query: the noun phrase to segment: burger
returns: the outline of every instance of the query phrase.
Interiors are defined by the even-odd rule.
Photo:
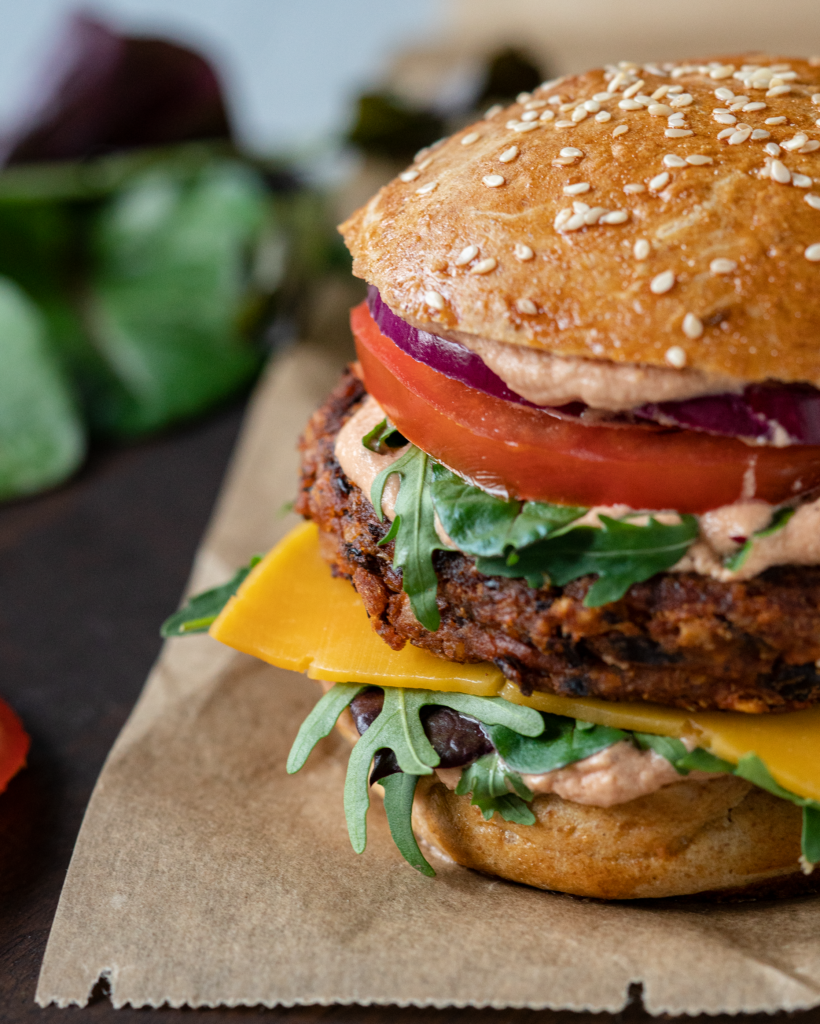
[[[297,511],[307,520],[248,573],[199,598],[169,621],[168,634],[207,628],[224,643],[323,681],[326,691],[299,731],[287,767],[296,771],[337,723],[352,742],[343,800],[354,850],[364,850],[370,786],[379,782],[395,844],[414,868],[432,875],[433,850],[466,867],[544,889],[608,899],[797,893],[811,889],[820,849],[820,69],[808,61],[744,54],[704,62],[616,65],[547,83],[429,148],[340,227],[369,296],[350,316],[358,358],[306,427]]]

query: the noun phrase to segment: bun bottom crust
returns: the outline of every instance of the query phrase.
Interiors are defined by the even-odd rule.
[[[468,796],[457,796],[434,776],[419,779],[413,811],[413,826],[417,837],[465,867],[542,889],[609,900],[676,897],[703,893],[707,899],[782,896],[817,891],[818,882],[800,872],[801,809],[733,776],[706,781],[683,780],[649,795],[614,807],[602,808],[572,803],[552,794],[537,796],[531,806],[537,820],[533,826],[504,821],[496,814],[487,822]]]

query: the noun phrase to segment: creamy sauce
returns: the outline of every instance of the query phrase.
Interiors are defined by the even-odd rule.
[[[700,537],[671,571],[693,572],[723,581],[750,579],[775,565],[820,565],[820,498],[803,502],[785,526],[769,536],[755,539],[751,551],[742,566],[733,572],[725,567],[723,559],[739,550],[744,540],[769,525],[775,507],[758,499],[747,498],[698,516]],[[368,397],[342,428],[337,438],[335,453],[345,475],[368,496],[375,478],[380,471],[401,456],[403,449],[381,455],[365,449],[360,439],[384,418],[384,413],[373,397]],[[592,508],[579,520],[578,524],[599,526],[601,513],[618,519],[632,511],[625,505]],[[394,475],[388,480],[383,497],[383,510],[388,519],[393,519],[399,479]],[[659,523],[673,524],[681,520],[676,512],[659,512],[654,514]],[[449,547],[454,546],[436,519],[436,527],[442,541]],[[629,520],[637,524],[645,524],[649,514],[642,513]]]
[[[552,793],[572,802],[600,807],[610,807],[649,795],[666,786],[680,781],[685,778],[703,782],[718,777],[720,773],[690,772],[688,776],[681,776],[668,760],[651,750],[641,751],[628,741],[621,741],[589,757],[557,770],[542,774],[525,774],[521,776],[525,785],[536,795]],[[462,773],[462,768],[435,769],[439,779],[451,790],[455,790]],[[687,748],[694,745],[686,742]]]
[[[525,347],[459,334],[457,340],[480,356],[483,362],[515,392],[535,404],[545,406],[559,406],[572,402],[582,402],[594,409],[613,411],[626,411],[645,404],[684,400],[707,395],[743,391],[744,384],[734,378],[688,369],[677,369],[559,356]]]

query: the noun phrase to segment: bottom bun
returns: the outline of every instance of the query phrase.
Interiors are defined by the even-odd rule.
[[[465,867],[543,889],[610,900],[670,897],[704,893],[707,898],[726,897],[793,895],[818,888],[800,872],[801,809],[731,775],[706,781],[683,780],[627,803],[605,809],[571,802],[552,794],[537,796],[531,805],[537,820],[532,826],[503,821],[497,813],[487,822],[468,796],[457,796],[434,776],[419,778],[413,812],[413,826],[417,837]]]

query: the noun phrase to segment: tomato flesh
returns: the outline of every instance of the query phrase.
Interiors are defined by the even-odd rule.
[[[777,504],[820,485],[820,446],[752,447],[736,439],[653,425],[591,425],[495,398],[450,378],[407,355],[380,331],[364,302],[352,311],[351,322],[366,387],[395,425],[414,444],[463,477],[488,490],[524,499],[585,506],[624,504],[636,509],[671,509],[684,513],[702,513],[750,496]]]
[[[25,765],[30,744],[30,740],[19,718],[9,705],[0,700],[0,794],[6,789],[9,782]]]

